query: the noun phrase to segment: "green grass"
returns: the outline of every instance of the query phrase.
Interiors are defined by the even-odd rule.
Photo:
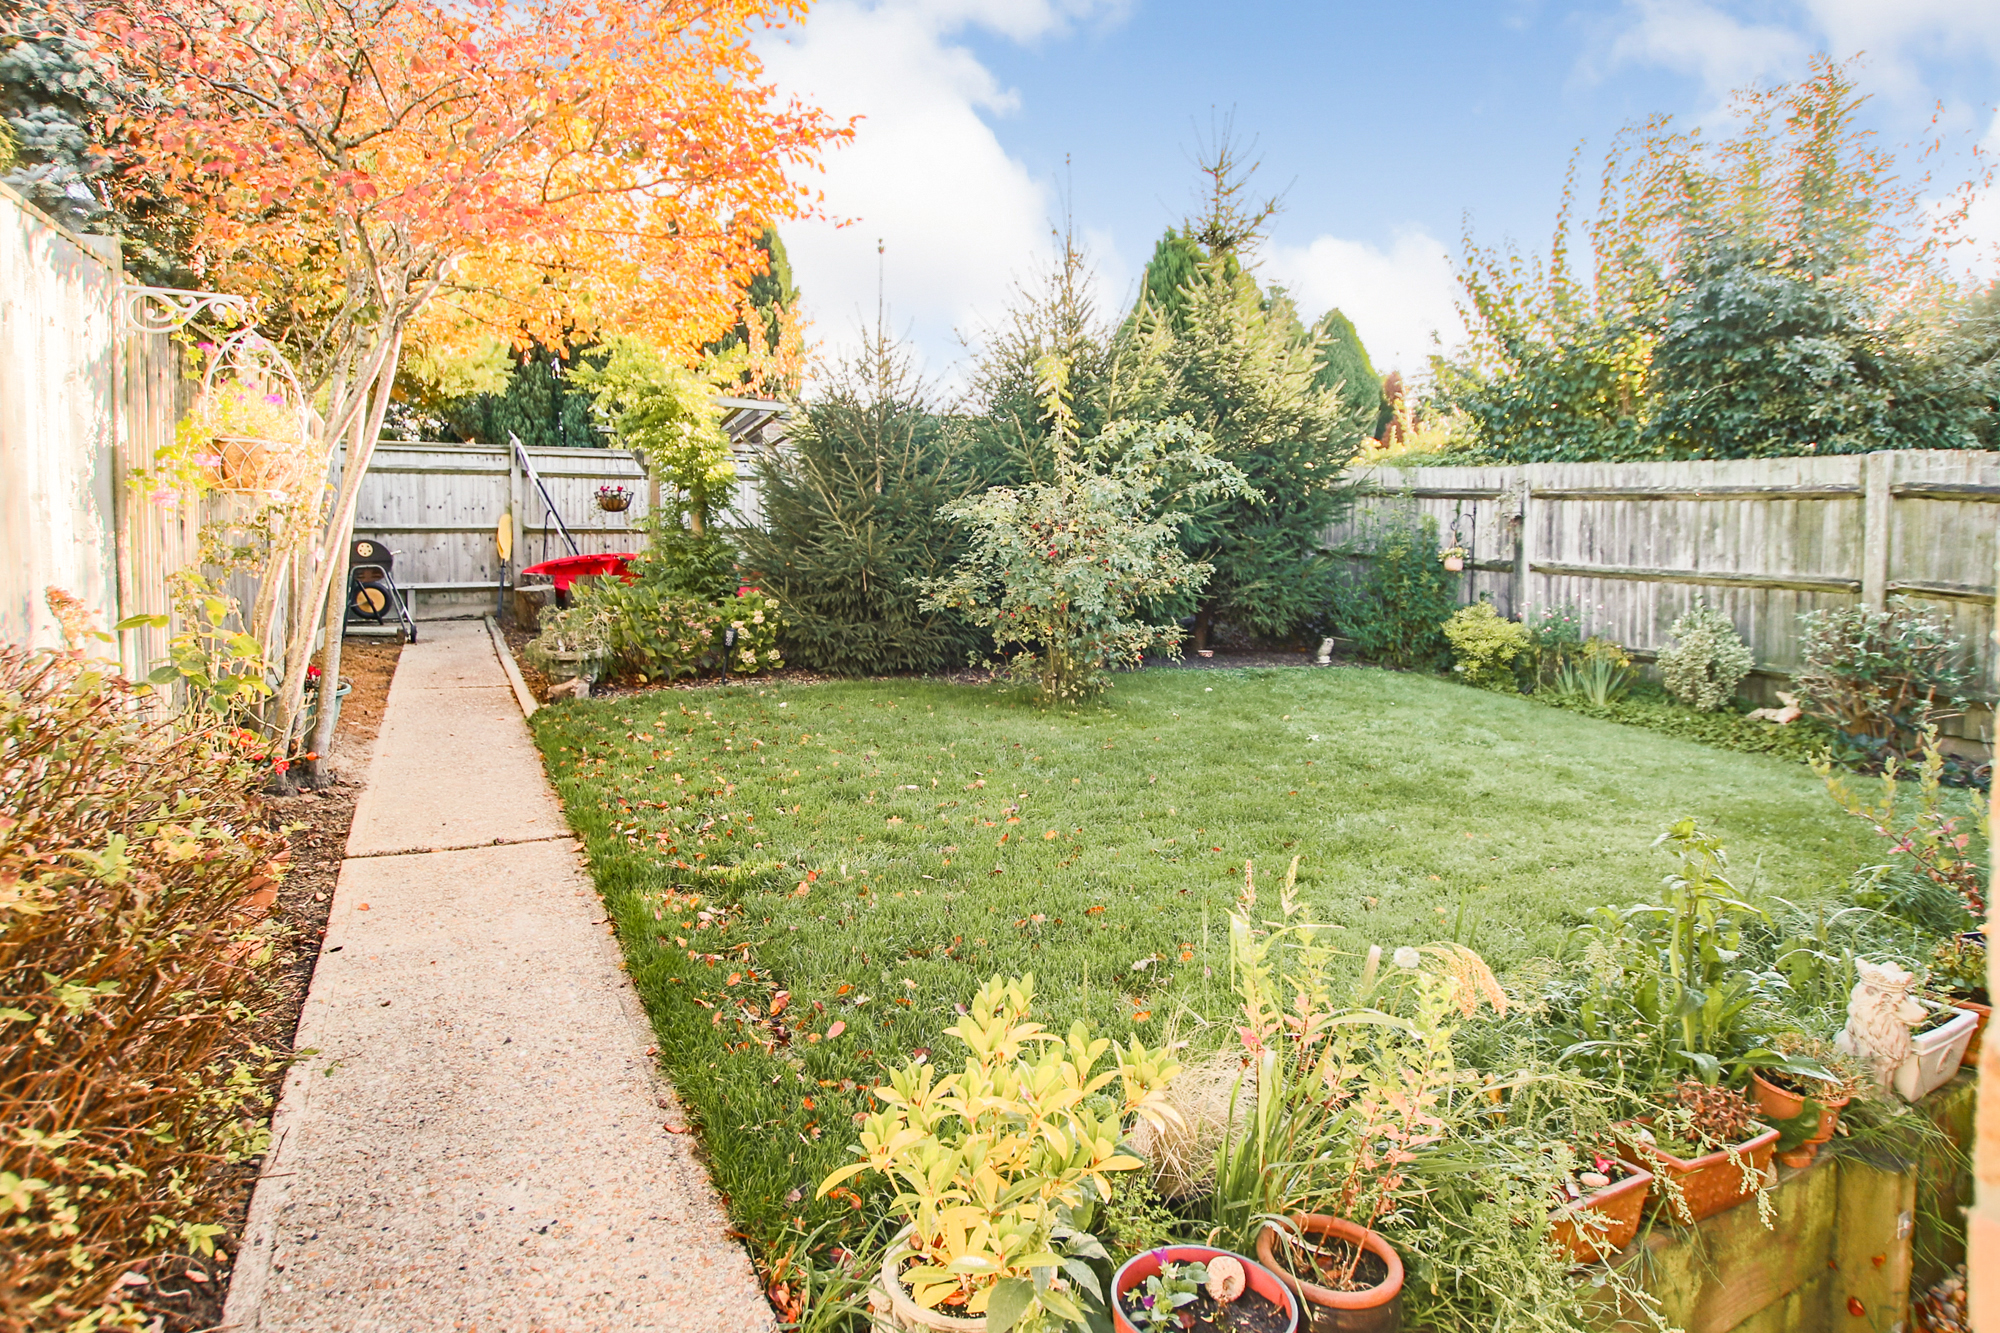
[[[934,1046],[953,1009],[989,974],[1034,972],[1047,1022],[1086,1018],[1110,1034],[1156,1036],[1177,1008],[1219,1018],[1229,1007],[1224,921],[1252,859],[1267,891],[1296,854],[1303,899],[1361,948],[1457,936],[1504,967],[1560,948],[1565,933],[1591,906],[1649,898],[1669,866],[1649,845],[1670,818],[1693,813],[1727,837],[1743,888],[1811,900],[1864,859],[1867,829],[1837,813],[1812,774],[1793,762],[1711,748],[1421,676],[1372,670],[1149,671],[1122,679],[1101,705],[1051,712],[986,688],[915,681],[665,691],[538,712],[534,731],[622,939],[628,964],[661,1038],[661,1049],[739,1224],[760,1245],[782,1244],[788,1225],[866,1216],[811,1196],[853,1138],[851,1120],[882,1067]]]

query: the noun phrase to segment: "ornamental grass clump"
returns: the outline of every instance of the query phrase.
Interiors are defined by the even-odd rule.
[[[1666,688],[1675,697],[1701,712],[1716,712],[1733,699],[1739,682],[1754,668],[1754,657],[1726,616],[1698,599],[1694,607],[1675,621],[1669,631],[1674,642],[1660,653],[1658,661]]]
[[[956,1317],[986,1316],[989,1330],[1083,1327],[1092,1312],[1104,1315],[1106,1294],[1088,1260],[1109,1258],[1086,1228],[1095,1206],[1112,1198],[1111,1176],[1145,1165],[1123,1145],[1134,1120],[1167,1121],[1163,1089],[1179,1068],[1166,1054],[1091,1036],[1080,1021],[1062,1038],[1032,1020],[1033,976],[985,983],[949,1031],[968,1051],[963,1069],[940,1078],[926,1061],[909,1062],[873,1093],[886,1107],[865,1118],[856,1162],[831,1173],[818,1188],[820,1198],[855,1176],[879,1172],[897,1189],[888,1211],[906,1225],[892,1259],[892,1275],[920,1307]]]
[[[284,837],[261,819],[249,764],[216,743],[218,734],[141,721],[129,685],[79,655],[0,647],[0,1193],[0,1329],[137,1326],[141,1322],[116,1296],[119,1277],[137,1265],[190,1250],[211,1254],[230,1191],[223,1167],[264,1152],[272,1055],[251,1036],[273,977],[267,972],[277,928],[265,915],[283,868]]]

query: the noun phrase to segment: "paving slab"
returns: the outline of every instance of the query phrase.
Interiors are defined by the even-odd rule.
[[[481,846],[567,835],[568,831],[487,630],[476,622],[427,622],[424,638],[402,650],[366,786],[359,799],[346,850],[349,857]]]
[[[288,1076],[233,1282],[224,1328],[261,1333],[390,1333],[405,1330],[651,1330],[732,1333],[776,1327],[743,1249],[726,1234],[726,1217],[688,1136],[667,1132],[686,1123],[648,1052],[653,1041],[573,839],[564,837],[432,852],[351,856],[345,863],[296,1043],[306,1054]],[[398,747],[433,748],[439,732],[492,738],[439,696],[489,693],[473,671],[458,686],[405,689],[400,668],[376,754],[375,773],[400,774]],[[488,826],[469,789],[463,806],[437,805],[445,839]],[[526,795],[511,763],[482,799],[516,803]],[[441,651],[482,651],[500,673],[485,635],[438,637]],[[377,821],[401,828],[406,819],[370,776]],[[553,806],[538,765],[533,786]]]

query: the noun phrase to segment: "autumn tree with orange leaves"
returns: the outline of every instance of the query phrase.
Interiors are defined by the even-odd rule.
[[[756,241],[769,223],[811,211],[816,199],[795,177],[848,130],[773,89],[749,43],[756,29],[803,18],[803,0],[656,0],[646,5],[603,6],[571,0],[318,0],[120,0],[90,17],[101,44],[150,94],[109,128],[122,146],[120,188],[156,207],[162,198],[183,211],[190,255],[204,286],[255,298],[260,329],[285,349],[303,377],[322,459],[346,456],[313,538],[300,602],[291,611],[272,732],[282,743],[295,732],[317,626],[325,624],[329,659],[337,651],[355,498],[383,420],[402,347],[417,332],[436,342],[473,329],[558,346],[614,329],[688,356],[738,322],[743,293],[763,261]]]

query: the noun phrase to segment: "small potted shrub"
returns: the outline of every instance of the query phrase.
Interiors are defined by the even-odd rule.
[[[1852,1059],[1824,1040],[1796,1033],[1779,1035],[1772,1044],[1789,1058],[1786,1064],[1753,1070],[1751,1091],[1766,1122],[1796,1122],[1810,1107],[1817,1111],[1816,1127],[1801,1141],[1776,1153],[1783,1165],[1800,1169],[1814,1161],[1819,1147],[1832,1139],[1840,1114],[1866,1079],[1865,1071]],[[1826,1078],[1804,1071],[1814,1064],[1826,1070]]]
[[[1565,1195],[1552,1215],[1551,1242],[1567,1251],[1578,1266],[1598,1262],[1623,1249],[1634,1238],[1653,1184],[1653,1174],[1609,1152],[1593,1151],[1572,1174],[1565,1187]]]
[[[1208,1246],[1171,1245],[1137,1254],[1119,1269],[1113,1281],[1115,1326],[1120,1333],[1291,1333],[1298,1328],[1299,1312],[1295,1296],[1269,1269],[1242,1256]]]
[[[1144,1165],[1122,1145],[1130,1117],[1161,1118],[1163,1087],[1178,1067],[1134,1041],[1122,1048],[1075,1023],[1065,1040],[1030,1020],[1034,983],[1031,977],[988,980],[950,1031],[968,1050],[964,1068],[939,1080],[928,1062],[908,1063],[873,1093],[887,1108],[865,1119],[858,1161],[830,1174],[819,1188],[820,1197],[864,1171],[886,1175],[898,1190],[889,1211],[906,1224],[891,1244],[870,1300],[877,1329],[982,1331],[1026,1326],[1084,1328],[1093,1313],[1101,1319],[1107,1302],[1090,1260],[1110,1261],[1097,1240],[1074,1224],[1078,1210],[1111,1197],[1109,1175]]]
[[[1780,1132],[1755,1120],[1756,1106],[1739,1091],[1685,1079],[1673,1086],[1670,1103],[1658,1114],[1624,1126],[1624,1142],[1637,1161],[1652,1168],[1672,1215],[1689,1225],[1739,1204],[1761,1190]]]
[[[1961,1059],[1963,1066],[1976,1066],[1984,1033],[1992,1012],[1987,985],[1987,956],[1984,932],[1965,932],[1939,944],[1931,960],[1926,989],[1934,999],[1958,1009],[1973,1012],[1978,1020]]]

